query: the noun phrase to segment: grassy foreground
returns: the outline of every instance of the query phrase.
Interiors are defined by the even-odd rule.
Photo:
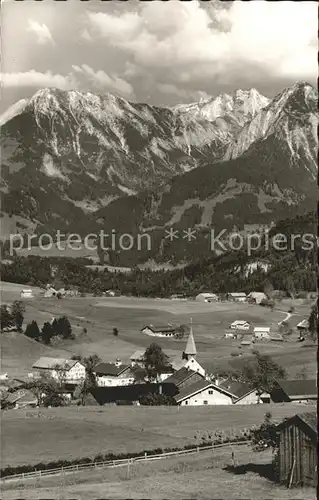
[[[262,422],[266,412],[270,411],[275,419],[280,421],[285,417],[305,410],[310,411],[313,407],[288,403],[265,405],[198,407],[131,407],[127,406],[89,407],[73,407],[32,410],[11,410],[2,413],[2,467],[31,464],[62,459],[74,459],[94,456],[100,453],[121,453],[128,452],[133,453],[157,448],[182,447],[188,444],[196,445],[205,433],[219,429],[229,430],[233,428],[242,429]]]
[[[99,498],[126,499],[144,499],[151,498],[155,500],[164,498],[208,500],[214,498],[236,498],[299,499],[315,499],[315,493],[313,489],[295,490],[288,490],[275,484],[270,480],[271,468],[271,452],[256,453],[249,447],[235,447],[231,449],[204,452],[197,455],[167,459],[155,462],[133,464],[130,469],[124,468],[105,469],[82,472],[58,477],[45,477],[38,479],[5,484],[2,490],[2,500],[33,499],[54,499],[65,500],[70,498],[92,500]],[[232,469],[231,450],[235,453],[235,469]]]

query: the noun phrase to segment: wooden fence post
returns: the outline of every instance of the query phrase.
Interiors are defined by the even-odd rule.
[[[146,461],[147,457],[147,452],[145,452],[144,454],[144,458]]]

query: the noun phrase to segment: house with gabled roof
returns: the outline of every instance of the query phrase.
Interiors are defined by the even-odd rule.
[[[177,331],[177,328],[170,324],[164,325],[154,325],[150,324],[145,326],[141,329],[141,332],[148,335],[158,337],[174,337]]]
[[[304,380],[302,379],[296,380],[278,380],[270,394],[272,401],[277,403],[282,402],[309,402],[318,400],[318,395],[317,380],[315,379]]]
[[[193,384],[198,381],[204,380],[204,376],[199,373],[185,367],[182,368],[175,372],[163,382],[173,384],[180,390]]]
[[[218,301],[218,297],[217,294],[208,292],[201,292],[203,293],[199,293],[195,298],[196,301],[207,302],[216,302]]]
[[[181,389],[175,397],[176,402],[181,405],[195,406],[200,405],[220,405],[241,404],[245,405],[250,404],[255,404],[259,402],[259,398],[257,390],[239,382],[227,380],[221,383],[217,381],[213,382],[203,379]]]
[[[303,319],[302,321],[297,324],[297,329],[299,333],[299,339],[303,339],[308,335],[309,331],[309,320],[307,319]]]
[[[118,360],[114,363],[108,363],[102,362],[97,364],[94,368],[94,373],[96,377],[97,384],[99,387],[114,386],[123,386],[132,384],[135,381],[134,372],[131,366],[126,364],[122,364],[120,360]]]
[[[19,408],[36,407],[38,403],[36,396],[29,390],[27,389],[20,389],[8,394],[7,393],[5,400],[8,405],[13,408]]]
[[[214,404],[212,401],[213,388],[213,384],[206,379],[202,379],[197,381],[189,386],[182,388],[179,392],[175,397],[177,404],[184,406],[194,406]]]
[[[259,393],[256,388],[252,388],[252,387],[242,382],[228,379],[218,385],[220,389],[225,391],[231,396],[233,404],[243,404],[241,405],[255,404],[260,402]]]
[[[264,301],[267,300],[267,295],[263,292],[257,292],[253,291],[249,293],[247,297],[247,301],[250,303],[260,304]]]
[[[247,296],[245,292],[232,292],[226,294],[227,300],[237,302],[246,302],[247,298]]]
[[[86,370],[84,365],[78,360],[66,359],[62,358],[44,357],[40,357],[31,367],[36,371],[36,375],[40,376],[44,374],[51,377],[56,380],[63,381],[71,383],[79,383],[85,379],[86,374]]]

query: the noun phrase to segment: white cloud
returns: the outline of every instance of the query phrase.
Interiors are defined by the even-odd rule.
[[[45,45],[49,43],[54,44],[54,41],[50,31],[46,24],[41,24],[33,20],[29,19],[28,22],[28,27],[26,28],[28,32],[32,32],[36,35],[38,44],[43,45]]]
[[[215,9],[214,14],[210,15],[214,8],[213,3],[210,9],[204,9],[197,0],[189,3],[171,2],[167,3],[157,2],[142,5],[138,12],[113,15],[106,13],[89,13],[87,29],[93,37],[101,37],[111,45],[125,51],[132,58],[132,62],[142,67],[155,70],[169,68],[177,76],[182,72],[186,75],[190,75],[201,68],[211,77],[226,78],[229,72],[233,73],[235,69],[244,71],[246,66],[256,66],[256,73],[261,66],[273,76],[306,79],[317,78],[317,59],[314,52],[317,47],[313,45],[317,31],[317,7],[316,2],[305,1],[301,3],[293,2],[269,2],[265,1],[251,2],[235,2],[229,7]]]
[[[75,72],[79,75],[83,76],[90,81],[92,85],[100,90],[107,90],[111,92],[117,92],[124,95],[133,95],[133,88],[128,82],[116,75],[109,75],[102,70],[95,71],[89,66],[85,64],[80,65],[82,66],[73,65],[72,67]]]
[[[26,72],[8,73],[2,73],[0,77],[3,87],[33,87],[37,88],[50,87],[54,87],[67,90],[68,89],[77,88],[77,83],[73,76],[71,75],[64,76],[59,74],[54,74],[49,71],[44,73],[38,72],[34,70],[31,70]]]
[[[88,30],[85,28],[81,35],[81,37],[84,41],[85,40],[89,42],[92,42],[93,40],[93,39]]]

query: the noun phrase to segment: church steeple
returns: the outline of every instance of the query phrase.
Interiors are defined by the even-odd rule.
[[[191,317],[190,324],[190,330],[187,342],[185,351],[184,352],[185,357],[187,360],[189,356],[191,356],[195,357],[197,353],[196,347],[194,339],[193,331],[192,326],[192,319]]]

